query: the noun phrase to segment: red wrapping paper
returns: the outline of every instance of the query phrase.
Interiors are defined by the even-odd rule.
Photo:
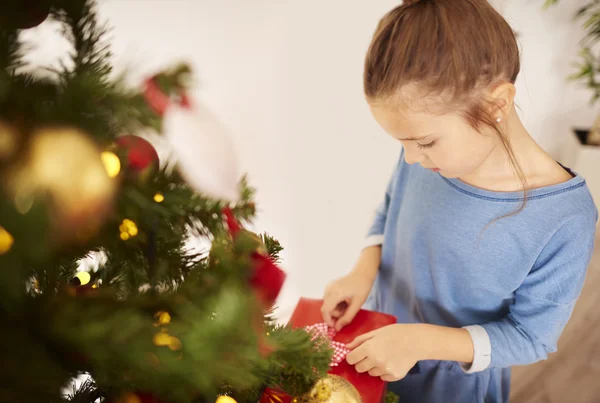
[[[330,368],[329,374],[341,376],[353,384],[360,394],[364,403],[379,403],[383,401],[387,384],[378,377],[373,377],[367,373],[359,373],[344,359],[339,365]],[[351,323],[335,334],[333,341],[348,344],[360,335],[391,324],[395,324],[397,320],[394,316],[377,312],[361,309]],[[293,328],[301,328],[323,322],[321,308],[323,301],[318,299],[301,298],[293,313],[289,323]],[[260,403],[280,402],[285,403],[291,402],[291,398],[273,390],[267,390]],[[278,400],[271,399],[268,395],[277,396]]]

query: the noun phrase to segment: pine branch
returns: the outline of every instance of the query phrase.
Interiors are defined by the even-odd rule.
[[[261,239],[265,246],[267,250],[269,255],[276,263],[280,262],[280,254],[283,250],[282,245],[273,237],[266,233],[261,235]]]
[[[90,75],[94,76],[100,83],[106,83],[113,66],[109,64],[111,53],[109,45],[103,41],[108,29],[106,25],[99,25],[94,0],[57,0],[53,12],[55,18],[66,25],[63,34],[72,43],[74,50],[72,57],[74,67],[72,71],[65,72],[67,78]]]
[[[58,401],[55,403],[64,403],[68,402],[73,403],[94,403],[98,401],[103,395],[101,391],[97,389],[95,382],[91,379],[87,379],[77,387],[73,384],[73,392],[67,396],[59,402]],[[53,401],[48,403],[54,403]]]
[[[12,74],[14,70],[22,66],[23,62],[22,59],[23,55],[18,35],[18,31],[15,29],[11,29],[7,27],[0,27],[0,68],[6,76],[3,80],[8,80],[8,75]]]
[[[274,325],[266,328],[269,341],[275,347],[275,351],[262,362],[255,367],[254,371],[259,379],[263,380],[263,385],[245,390],[228,390],[227,392],[233,395],[239,403],[253,403],[259,400],[265,386],[279,390],[291,396],[299,396],[309,391],[317,380],[325,376],[328,370],[333,351],[329,346],[329,341],[323,338],[312,339],[312,335],[302,329],[295,329],[285,326]]]

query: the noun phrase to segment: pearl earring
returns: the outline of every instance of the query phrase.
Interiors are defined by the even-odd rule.
[[[497,117],[496,120],[497,123],[499,123],[503,120],[502,119],[501,117]]]

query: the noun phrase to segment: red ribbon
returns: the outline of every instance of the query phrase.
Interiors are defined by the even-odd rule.
[[[163,116],[169,107],[174,103],[176,103],[185,108],[190,108],[190,101],[188,96],[182,91],[177,95],[181,98],[176,102],[164,93],[156,83],[156,79],[153,77],[146,80],[144,84],[145,88],[143,94],[147,103],[154,112],[160,116]]]
[[[260,299],[268,308],[274,304],[285,281],[286,275],[274,262],[270,257],[258,252],[254,252],[251,257],[254,265],[254,271],[251,277],[250,282],[252,288],[256,290]],[[230,208],[226,208],[222,211],[226,218],[230,234],[234,237],[240,232],[242,228],[234,216]]]
[[[343,361],[351,350],[347,348],[345,344],[340,342],[332,341],[336,334],[335,329],[330,327],[325,323],[319,323],[314,325],[306,326],[304,329],[313,334],[312,340],[318,337],[324,337],[330,340],[330,346],[334,349],[334,353],[330,365],[332,367],[336,366]]]

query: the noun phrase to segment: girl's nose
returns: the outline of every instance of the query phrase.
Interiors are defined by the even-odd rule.
[[[409,150],[405,147],[405,160],[407,164],[413,164],[422,162],[425,158],[424,154],[417,149]]]

